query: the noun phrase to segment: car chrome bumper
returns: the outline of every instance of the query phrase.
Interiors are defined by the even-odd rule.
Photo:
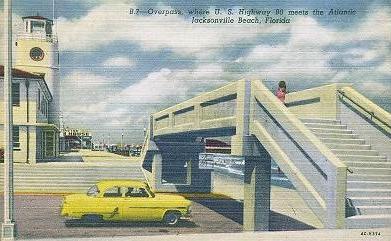
[[[186,214],[184,215],[183,215],[179,218],[182,220],[187,220],[187,221],[191,220],[192,216],[191,214]]]

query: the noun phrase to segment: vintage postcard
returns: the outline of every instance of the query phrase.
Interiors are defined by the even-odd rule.
[[[391,64],[391,2],[387,0],[241,1],[125,0],[0,0],[0,186],[1,236],[3,240],[301,240],[391,240]]]

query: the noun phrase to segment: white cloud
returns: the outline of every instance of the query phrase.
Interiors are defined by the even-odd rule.
[[[387,57],[391,52],[388,46],[391,44],[390,31],[384,29],[384,25],[374,23],[380,19],[383,21],[391,20],[391,14],[385,10],[377,9],[372,11],[374,14],[365,19],[359,26],[354,29],[338,30],[322,26],[314,19],[310,17],[299,17],[292,23],[292,27],[289,32],[290,36],[287,42],[279,45],[272,45],[264,44],[256,46],[245,56],[238,58],[236,62],[249,65],[256,73],[269,79],[292,79],[304,81],[323,81],[328,80],[332,82],[351,80],[345,68],[360,66],[371,66],[371,63],[382,60],[387,62]],[[384,63],[376,69],[380,72],[391,74],[390,70],[386,70],[390,63]],[[354,70],[363,74],[364,68]],[[346,66],[338,66],[339,61]],[[334,67],[332,61],[337,61]]]
[[[391,92],[391,84],[389,83],[384,83],[372,81],[368,81],[366,82],[360,83],[359,87],[358,85],[358,90],[361,91],[362,94],[370,96],[383,97],[389,97]]]
[[[129,68],[134,66],[135,64],[136,63],[132,60],[126,57],[119,56],[117,57],[113,57],[106,60],[102,63],[102,66],[109,67],[125,67]]]
[[[139,44],[143,48],[147,50],[156,50],[164,48],[170,48],[180,54],[200,53],[202,51],[213,50],[217,48],[221,48],[225,44],[234,43],[239,40],[246,39],[250,39],[261,33],[279,32],[288,29],[288,26],[278,25],[258,25],[260,26],[237,24],[228,24],[224,25],[220,24],[192,24],[189,19],[185,19],[181,16],[172,15],[168,16],[148,16],[130,15],[127,10],[132,6],[128,4],[104,4],[93,9],[85,16],[79,19],[66,19],[62,18],[58,20],[58,24],[59,38],[62,43],[60,47],[64,50],[93,50],[118,40],[133,42]],[[166,5],[160,8],[169,9]]]
[[[320,74],[330,74],[330,70],[328,67],[328,61],[332,55],[322,50],[322,47],[332,42],[334,32],[318,25],[315,20],[309,17],[303,17],[296,20],[292,25],[290,33],[290,37],[287,43],[276,45],[269,45],[265,44],[254,47],[252,51],[246,56],[238,59],[237,62],[243,62],[251,65],[260,66],[256,72],[267,78],[278,79],[285,79],[301,77],[306,77],[310,79],[316,78]],[[320,41],[315,40],[319,36]],[[316,31],[316,35],[312,34]]]
[[[114,84],[118,81],[117,80],[113,78],[95,74],[94,73],[80,70],[75,70],[70,74],[65,77],[62,81],[64,84],[63,88],[68,86],[73,88],[74,89],[93,88],[101,86],[105,86],[107,85]]]

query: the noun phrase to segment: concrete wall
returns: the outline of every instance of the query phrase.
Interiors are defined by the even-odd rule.
[[[228,175],[225,173],[220,172],[216,171],[212,171],[212,192],[218,194],[222,194],[226,196],[230,197],[236,200],[243,200],[244,198],[244,183],[243,176],[236,176],[236,177]]]
[[[236,100],[237,84],[236,82],[220,88],[214,91],[209,92],[196,97],[156,113],[152,115],[153,129],[153,135],[156,137],[160,135],[172,134],[190,132],[222,128],[233,127],[236,125],[235,119],[236,107]]]
[[[331,84],[323,86],[304,90],[287,94],[286,99],[286,104],[290,111],[295,114],[300,118],[317,118],[336,119],[338,111],[337,100],[337,89],[341,86],[337,84]]]
[[[370,144],[373,149],[379,151],[380,155],[385,155],[390,161],[391,157],[391,129],[378,121],[370,113],[380,118],[384,123],[391,123],[391,114],[385,111],[375,104],[351,88],[344,88],[343,90],[348,97],[364,108],[364,110],[345,97],[341,97],[339,100],[340,110],[339,116],[341,123],[346,125],[362,138],[366,140],[366,144]]]

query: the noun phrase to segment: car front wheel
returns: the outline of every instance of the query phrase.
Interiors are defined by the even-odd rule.
[[[163,221],[166,225],[173,226],[177,224],[180,218],[180,214],[176,212],[167,212],[164,216]]]

